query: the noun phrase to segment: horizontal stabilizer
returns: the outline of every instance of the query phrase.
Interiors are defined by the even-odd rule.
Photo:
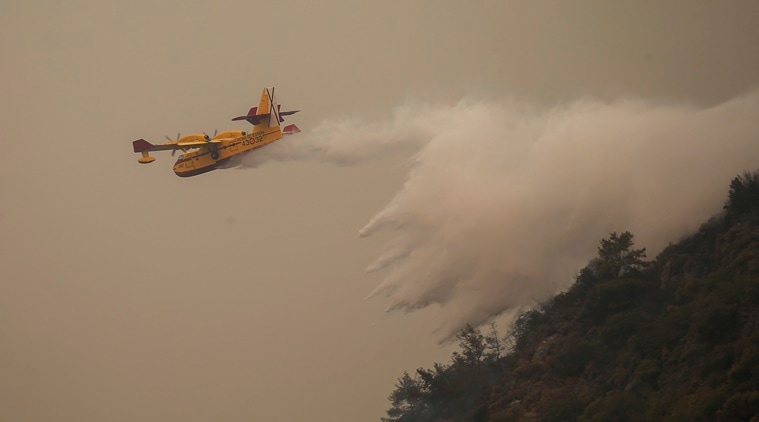
[[[291,124],[286,126],[282,129],[283,134],[288,135],[298,133],[302,131],[294,124]]]
[[[279,103],[277,106],[277,111],[280,116],[285,116],[292,115],[300,111],[301,110],[287,111],[281,111],[281,106]],[[280,118],[280,122],[285,120],[281,117]]]
[[[262,97],[261,104],[258,106],[250,108],[246,115],[239,116],[232,118],[232,121],[246,120],[253,125],[258,125],[265,121],[269,122],[270,117],[273,109],[269,106],[268,91],[264,90]],[[280,122],[284,121],[283,116],[288,116],[296,113],[300,110],[288,111],[280,111],[281,106],[280,104],[276,104],[275,116],[278,116]]]
[[[252,106],[246,115],[236,117],[231,120],[235,121],[240,120],[244,120],[250,117],[261,116],[268,116],[268,112],[264,110],[258,110],[258,107],[253,107]]]
[[[253,125],[257,125],[267,118],[268,118],[269,114],[267,113],[268,114],[251,115],[239,116],[232,119],[232,121],[246,120],[247,121]]]

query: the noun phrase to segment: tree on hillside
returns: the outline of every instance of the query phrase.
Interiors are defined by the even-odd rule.
[[[497,361],[503,357],[507,351],[507,347],[505,341],[505,339],[501,339],[498,334],[496,324],[493,320],[492,322],[488,324],[490,331],[489,335],[485,336],[485,342],[489,350],[485,358],[489,361]]]
[[[633,235],[628,231],[618,234],[613,231],[607,239],[602,239],[598,251],[598,258],[596,262],[596,276],[604,280],[623,276],[633,274],[642,268],[645,264],[644,258],[646,257],[645,248],[639,249],[633,249]]]
[[[418,368],[413,377],[406,371],[395,385],[395,389],[388,398],[393,403],[382,422],[414,421],[419,422],[438,420],[443,415],[453,416],[455,420],[467,420],[481,396],[483,386],[491,384],[497,377],[498,372],[493,372],[495,365],[505,354],[504,346],[495,329],[495,324],[490,324],[491,332],[487,336],[469,324],[456,335],[459,345],[460,351],[453,352],[450,364],[435,363],[433,369]]]
[[[535,327],[541,323],[544,316],[544,313],[539,309],[534,308],[526,311],[519,315],[519,316],[513,323],[511,334],[515,348],[519,348],[523,346],[526,340]]]
[[[422,382],[418,379],[411,377],[408,372],[404,372],[403,376],[398,380],[393,391],[388,398],[392,402],[392,407],[387,412],[388,418],[382,418],[382,422],[405,421],[415,421],[422,420],[426,413],[427,403],[427,395]]]
[[[731,181],[728,195],[728,199],[724,207],[730,217],[734,217],[754,211],[759,210],[759,171],[747,172],[737,176]]]
[[[487,347],[485,336],[478,330],[467,324],[466,327],[456,334],[456,337],[462,350],[460,354],[454,351],[454,362],[466,365],[477,366],[482,362],[485,356]]]

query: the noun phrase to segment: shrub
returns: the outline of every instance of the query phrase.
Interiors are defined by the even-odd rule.
[[[634,376],[639,379],[643,382],[650,386],[655,388],[657,384],[657,380],[661,372],[660,365],[658,361],[652,360],[643,360],[636,368],[634,372]]]
[[[734,395],[727,400],[722,408],[716,414],[718,421],[747,421],[752,420],[753,417],[759,415],[759,392],[753,391]]]
[[[555,362],[556,370],[561,374],[565,376],[577,376],[581,374],[588,362],[593,359],[597,346],[592,343],[582,339],[577,340],[569,340],[559,352]]]
[[[743,350],[740,357],[729,370],[728,375],[731,380],[739,383],[749,381],[753,379],[759,380],[759,348],[755,345],[750,345]]]
[[[721,408],[727,397],[724,391],[720,389],[701,389],[696,392],[681,398],[672,406],[672,410],[669,416],[663,420],[671,422],[680,421],[684,422],[699,421],[710,421],[715,419],[715,413]]]
[[[708,344],[716,344],[736,331],[738,320],[737,305],[731,304],[713,303],[697,315],[694,325],[699,339]]]
[[[600,334],[605,344],[612,348],[619,348],[625,345],[629,337],[638,332],[640,328],[649,324],[649,318],[640,311],[632,311],[611,315],[600,330]]]
[[[588,422],[627,421],[645,420],[646,416],[639,411],[645,407],[642,398],[630,393],[616,392],[596,400],[587,407],[583,413],[577,420]]]
[[[540,421],[544,422],[575,421],[584,412],[585,404],[572,394],[565,397],[552,400],[545,407]]]

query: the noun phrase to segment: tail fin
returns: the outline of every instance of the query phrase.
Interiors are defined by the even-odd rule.
[[[135,153],[141,153],[141,157],[137,161],[142,164],[147,164],[152,162],[156,159],[149,155],[149,151],[154,145],[143,139],[140,139],[133,141],[133,149]]]
[[[146,151],[150,149],[154,145],[143,139],[139,139],[134,141],[133,142],[133,149],[135,153]]]
[[[275,102],[273,93],[274,89],[273,86],[271,89],[267,88],[263,88],[258,107],[258,114],[268,114],[274,111],[273,105]]]
[[[274,127],[279,125],[284,120],[281,116],[291,115],[299,111],[280,111],[280,105],[278,104],[274,95],[274,87],[271,88],[263,88],[258,107],[252,107],[246,115],[233,118],[233,121],[243,120],[247,121],[255,126],[262,125],[266,127]]]

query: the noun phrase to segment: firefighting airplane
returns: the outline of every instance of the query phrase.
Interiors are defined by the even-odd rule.
[[[250,109],[247,115],[236,117],[232,121],[245,120],[253,125],[253,130],[248,133],[244,131],[227,131],[217,134],[211,137],[203,133],[184,136],[173,141],[167,137],[171,142],[154,145],[143,139],[133,140],[133,148],[135,153],[142,153],[137,162],[144,164],[152,163],[156,159],[149,155],[150,151],[172,150],[172,155],[179,149],[183,150],[173,167],[175,174],[181,177],[195,176],[215,169],[229,160],[233,157],[267,145],[282,138],[283,135],[288,135],[300,132],[299,128],[293,124],[288,125],[281,129],[279,124],[284,121],[283,116],[293,115],[299,111],[281,111],[274,95],[274,88],[264,88],[261,95],[259,105]]]

